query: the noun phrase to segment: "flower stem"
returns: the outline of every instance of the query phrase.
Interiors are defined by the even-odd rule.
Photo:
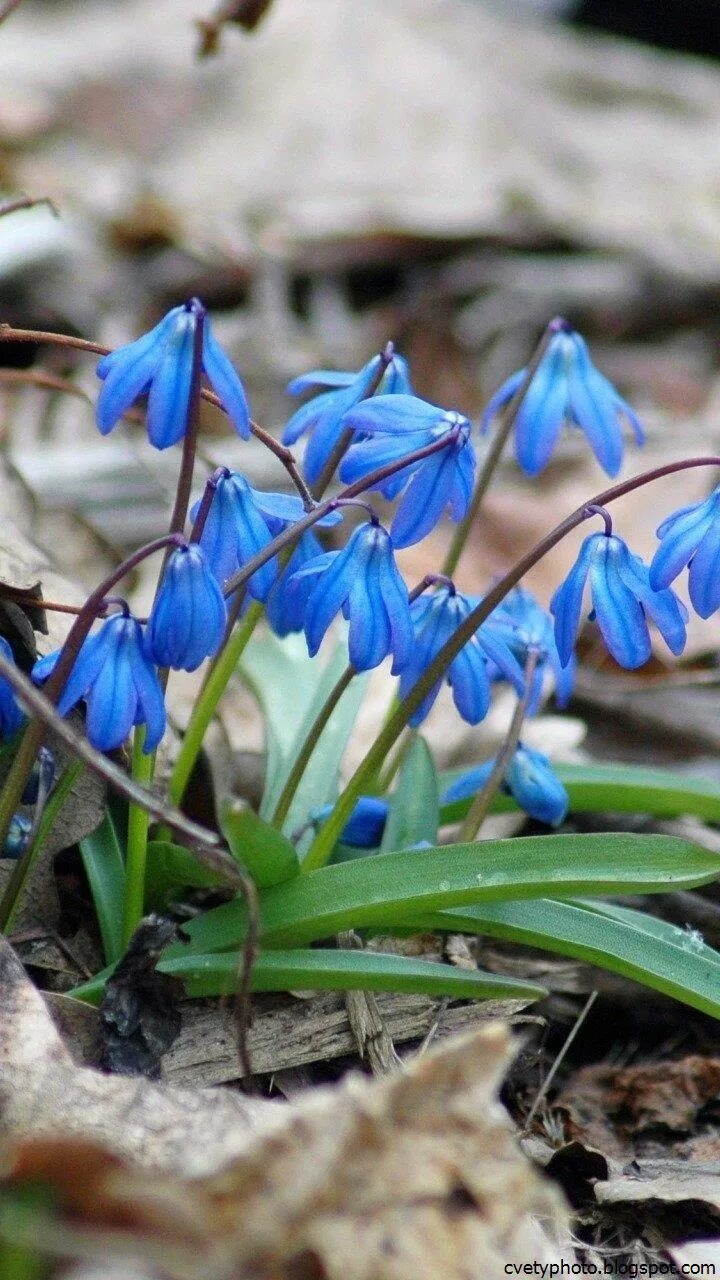
[[[307,765],[332,714],[356,673],[355,668],[350,664],[337,681],[320,710],[307,734],[286,781],[271,820],[271,824],[281,830]]]
[[[485,784],[474,797],[472,803],[458,834],[458,839],[461,843],[475,840],[488,814],[494,798],[503,780],[509,763],[518,744],[523,725],[532,693],[532,682],[539,656],[537,649],[531,648],[528,652],[524,673],[525,687],[522,695],[518,700],[503,744],[495,760],[493,768]]]
[[[465,516],[456,528],[443,565],[443,573],[451,577],[455,572],[467,542],[468,537],[498,464],[526,394],[545,353],[550,340],[566,323],[559,318],[554,318],[547,326],[526,369],[525,377],[507,407],[493,438],[478,475],[470,506]]]
[[[692,467],[720,465],[720,456],[703,456],[666,464],[640,474],[603,491],[581,505],[534,545],[487,593],[438,652],[423,675],[415,684],[384,726],[340,796],[330,817],[318,833],[303,862],[303,870],[310,870],[324,865],[330,856],[338,837],[350,815],[359,796],[370,788],[373,781],[378,775],[389,752],[412,715],[438,680],[442,679],[451,662],[509,592],[532,568],[570,532],[595,513],[587,507],[603,506],[657,479]]]
[[[195,326],[193,338],[193,358],[191,384],[187,410],[187,421],[183,440],[181,464],[177,484],[175,501],[169,527],[169,533],[183,533],[186,522],[193,477],[199,425],[202,369],[203,341],[206,311],[199,299],[193,298],[186,309],[195,316]]]
[[[131,803],[128,810],[128,826],[126,864],[126,889],[123,907],[123,940],[126,948],[144,913],[145,881],[149,814],[143,806]],[[152,782],[155,759],[154,753],[145,754],[142,749],[145,739],[145,725],[139,725],[134,729],[132,752],[131,775],[134,780],[145,787]]]
[[[263,611],[263,606],[255,600],[221,652],[195,705],[170,779],[168,795],[172,806],[179,806],[201,748],[204,735],[228,683]]]

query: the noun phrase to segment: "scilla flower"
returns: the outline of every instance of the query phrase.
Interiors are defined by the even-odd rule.
[[[227,607],[217,580],[209,568],[202,548],[196,543],[177,547],[168,558],[148,621],[145,636],[146,651],[151,661],[162,667],[193,671],[208,657],[214,655],[222,644],[227,622]]]
[[[577,560],[565,581],[554,594],[549,608],[555,619],[555,634],[560,661],[565,665],[570,661],[581,616],[586,582],[589,578],[593,610],[590,616],[595,618],[610,653],[621,666],[632,669],[643,665],[652,654],[648,620],[654,622],[673,654],[682,653],[686,638],[686,610],[671,589],[655,591],[650,584],[648,568],[639,557],[630,551],[622,539],[615,535],[602,532],[590,535],[583,543]]]
[[[386,352],[371,359],[357,374],[327,370],[317,370],[294,379],[287,387],[289,394],[296,395],[314,387],[324,387],[328,389],[305,404],[291,417],[283,434],[283,443],[292,446],[302,435],[311,432],[303,461],[304,472],[311,484],[316,483],[345,428],[343,417],[349,409],[363,399],[384,370],[379,386],[386,394],[407,393],[411,391],[406,360],[394,353],[391,343]]]
[[[168,448],[185,435],[192,387],[195,334],[199,315],[203,316],[202,368],[239,434],[246,439],[249,435],[249,413],[243,385],[234,367],[214,337],[209,320],[201,303],[194,299],[187,304],[173,308],[153,329],[139,339],[105,356],[97,365],[97,374],[103,381],[96,408],[96,422],[102,434],[108,434],[140,395],[148,393],[147,424],[150,442],[158,449]]]
[[[137,620],[125,613],[118,613],[105,621],[98,632],[87,637],[82,646],[57,704],[59,713],[64,716],[83,698],[87,703],[86,731],[89,741],[99,750],[106,751],[120,747],[136,724],[146,725],[144,752],[149,753],[157,747],[164,733],[166,721],[163,694],[156,672],[145,653],[142,628]],[[59,656],[58,651],[36,662],[32,674],[33,681],[40,684],[51,675]]]
[[[447,446],[401,470],[374,487],[390,500],[403,493],[390,528],[393,544],[397,549],[418,542],[433,529],[448,508],[453,519],[459,522],[466,513],[472,496],[475,470],[475,454],[470,439],[470,423],[463,415],[436,407],[414,396],[400,394],[375,396],[346,413],[344,425],[351,427],[361,439],[350,447],[340,467],[340,476],[344,483],[353,483],[374,471],[438,440],[448,438]]]
[[[446,673],[433,687],[410,718],[409,725],[416,727],[426,718],[437,696],[444,679],[450,685],[456,707],[463,718],[471,724],[480,722],[488,712],[491,696],[489,662],[522,693],[524,683],[522,670],[501,635],[496,638],[492,627],[485,623],[475,634],[452,661]],[[424,673],[439,651],[478,601],[457,591],[450,585],[442,585],[435,591],[419,596],[411,605],[415,642],[410,661],[401,673],[399,696],[403,700]]]
[[[688,585],[691,604],[700,617],[707,618],[720,607],[720,486],[706,500],[683,507],[665,520],[656,531],[661,541],[650,567],[650,582],[654,589],[666,588],[677,577],[684,567],[689,565]]]
[[[621,420],[624,416],[631,423],[637,444],[644,442],[643,429],[635,413],[613,386],[592,364],[587,346],[582,337],[563,322],[558,321],[521,403],[515,422],[515,453],[518,464],[527,475],[535,476],[547,465],[563,425],[574,425],[583,431],[599,463],[609,476],[616,476],[622,464],[624,448]],[[512,375],[490,400],[481,422],[481,430],[486,430],[494,416],[510,402],[525,380],[528,369],[523,368]]]
[[[357,527],[343,550],[324,553],[295,574],[291,581],[313,576],[315,584],[306,604],[304,626],[310,656],[315,655],[334,617],[341,611],[349,623],[349,655],[351,664],[360,672],[375,667],[388,655],[393,654],[393,672],[401,671],[410,660],[413,643],[413,632],[407,588],[395,564],[390,537],[383,527],[375,523],[365,523]]]
[[[10,739],[24,723],[25,717],[16,700],[13,688],[6,679],[0,677],[0,739]],[[10,645],[4,637],[0,637],[0,651],[7,661],[14,663],[14,656]]]
[[[552,768],[550,761],[544,754],[519,743],[508,765],[501,788],[513,796],[520,808],[531,817],[550,826],[557,826],[565,819],[569,804],[569,798],[567,792]],[[474,796],[487,782],[494,768],[495,761],[491,760],[462,775],[449,787],[441,798],[442,805]]]
[[[378,796],[360,796],[340,836],[340,842],[359,848],[375,848],[380,844],[389,812],[389,806],[387,801]],[[329,817],[335,805],[327,804],[311,814],[313,822],[320,825]]]
[[[495,635],[503,638],[523,669],[532,650],[537,654],[537,663],[533,677],[533,688],[527,713],[534,714],[539,707],[546,668],[551,669],[555,684],[555,699],[559,707],[567,706],[573,687],[575,674],[574,654],[567,666],[561,664],[556,643],[552,619],[527,589],[518,586],[509,593],[491,616],[491,625]],[[502,673],[491,670],[491,678],[501,678]]]
[[[226,470],[215,481],[215,491],[199,541],[213,572],[221,584],[230,578],[248,561],[265,548],[281,530],[298,521],[306,513],[298,495],[258,491],[251,486],[242,474]],[[273,557],[252,575],[247,585],[249,593],[259,600],[266,600],[278,574],[277,558]],[[342,519],[341,513],[334,510],[316,522],[319,527],[334,525]],[[191,519],[196,520],[200,505],[199,501],[191,510]]]

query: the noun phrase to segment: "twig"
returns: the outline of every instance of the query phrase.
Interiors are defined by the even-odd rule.
[[[360,990],[345,991],[345,1002],[350,1026],[356,1041],[360,1057],[367,1060],[374,1075],[383,1077],[396,1074],[403,1066],[402,1060],[397,1053],[394,1043],[380,1012],[374,993]],[[344,931],[337,936],[338,948],[348,950],[364,950],[359,936],[352,931]]]
[[[593,990],[589,995],[585,1004],[550,1069],[536,1096],[525,1122],[522,1132],[527,1133],[541,1103],[545,1098],[564,1059],[594,1004],[598,995],[597,990]]]

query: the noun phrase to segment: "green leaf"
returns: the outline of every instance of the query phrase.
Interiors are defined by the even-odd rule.
[[[123,908],[125,893],[125,866],[116,830],[110,814],[106,813],[99,827],[79,842],[80,851],[96,911],[105,958],[108,964],[118,960],[124,951],[123,936]]]
[[[223,805],[220,821],[223,833],[233,854],[247,869],[258,887],[264,888],[287,881],[299,872],[300,865],[293,845],[285,836],[260,818],[251,810],[236,800]]]
[[[558,764],[553,766],[555,772],[568,791],[571,812],[625,812],[644,813],[659,817],[695,816],[708,821],[720,822],[720,783],[711,779],[700,778],[662,769],[652,769],[625,763],[613,764]],[[468,811],[471,799],[441,805],[441,820],[442,824],[460,821]],[[497,795],[491,811],[495,813],[517,811],[519,807],[510,796]],[[446,771],[440,775],[441,795],[466,770]]]
[[[178,897],[181,890],[189,888],[210,888],[227,883],[222,878],[202,864],[189,848],[166,841],[149,841],[147,848],[145,883],[145,902],[147,910],[162,910],[170,900]]]
[[[414,993],[462,998],[495,999],[517,998],[531,1001],[543,998],[546,992],[536,985],[479,971],[460,970],[448,965],[402,956],[363,951],[306,949],[268,952],[258,955],[253,968],[251,988],[255,991],[285,991],[294,989],[343,990],[357,989]],[[240,968],[237,954],[217,954],[186,956],[161,961],[158,967],[161,971],[184,980],[188,997],[199,997],[229,994],[236,989]]]
[[[406,849],[423,841],[433,844],[437,841],[439,822],[439,795],[437,774],[428,745],[421,736],[414,734],[410,747],[402,763],[397,786],[390,798],[389,813],[380,847],[381,851]]]
[[[720,857],[686,840],[668,835],[619,834],[551,835],[451,845],[377,855],[308,872],[262,893],[259,907],[262,945],[288,948],[331,936],[341,930],[353,928],[392,929],[421,914],[454,906],[529,897],[619,894],[631,892],[664,892],[708,882],[720,875]],[[192,921],[184,928],[196,953],[237,947],[245,933],[245,906],[237,898]]]
[[[574,957],[635,980],[715,1017],[720,1017],[720,954],[704,944],[699,936],[641,912],[611,904],[583,900],[563,902],[543,899],[531,902],[508,902],[473,908],[454,909],[418,917],[416,924],[421,929],[443,929],[489,935]]]

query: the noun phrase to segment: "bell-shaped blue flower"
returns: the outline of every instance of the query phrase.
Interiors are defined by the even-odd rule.
[[[339,838],[341,842],[358,848],[375,848],[380,844],[389,810],[388,802],[377,796],[360,796]],[[333,811],[334,805],[328,804],[313,812],[311,816],[314,823],[323,824]]]
[[[650,566],[650,582],[654,589],[661,589],[669,586],[685,566],[689,566],[688,585],[691,604],[700,617],[707,618],[720,607],[720,486],[706,500],[686,506],[669,516],[657,529],[657,535],[661,540]]]
[[[145,724],[146,732],[143,750],[148,754],[157,747],[164,733],[166,720],[163,693],[156,671],[146,655],[142,627],[136,619],[123,613],[114,615],[104,622],[98,632],[89,636],[83,644],[57,704],[59,713],[64,716],[83,698],[87,704],[86,729],[88,739],[99,750],[106,751],[121,747],[134,725]],[[38,685],[50,676],[57,662],[60,650],[36,662],[32,675]]]
[[[209,569],[204,552],[197,543],[177,547],[168,558],[148,621],[145,636],[146,651],[151,661],[162,667],[193,671],[208,657],[214,655],[222,644],[227,622],[227,606],[216,578]]]
[[[508,765],[501,788],[513,796],[520,808],[531,817],[550,826],[557,826],[565,819],[569,805],[569,799],[567,791],[554,772],[548,757],[532,748],[519,743]],[[441,796],[441,804],[446,804],[474,796],[487,782],[494,768],[495,761],[491,760],[461,775]]]
[[[447,447],[410,464],[375,486],[390,501],[403,493],[391,525],[392,544],[399,549],[417,543],[434,528],[448,508],[453,519],[458,522],[465,516],[472,498],[475,470],[475,454],[470,438],[470,423],[463,415],[436,407],[414,396],[399,394],[375,396],[346,413],[343,425],[351,427],[360,438],[350,447],[340,467],[340,476],[344,483],[353,483],[374,471],[438,440],[448,438]]]
[[[445,675],[431,689],[408,721],[415,728],[425,719],[436,699],[444,679],[450,685],[456,707],[462,717],[471,724],[479,723],[487,713],[491,701],[490,663],[522,694],[524,683],[523,672],[502,636],[496,636],[492,627],[485,623],[452,661]],[[411,605],[415,642],[411,660],[401,673],[399,695],[402,701],[423,675],[434,658],[474,607],[477,600],[443,584],[435,591],[419,596]]]
[[[367,394],[385,366],[379,386],[386,394],[406,393],[411,392],[407,364],[403,358],[392,352],[389,359],[384,355],[376,355],[357,373],[317,370],[294,379],[286,388],[291,395],[296,395],[315,387],[329,388],[300,407],[288,422],[283,434],[283,443],[292,446],[302,435],[311,432],[303,461],[305,475],[311,484],[315,484],[345,429],[344,415]]]
[[[268,622],[275,634],[282,637],[303,629],[308,600],[315,586],[314,575],[303,576],[300,571],[323,554],[322,545],[312,531],[308,530],[300,538],[286,566],[274,584],[266,600],[266,614]]]
[[[586,343],[580,335],[566,327],[561,327],[551,336],[518,410],[514,431],[516,459],[522,470],[531,477],[537,474],[548,464],[562,427],[567,424],[582,429],[601,467],[612,477],[618,473],[622,464],[624,447],[621,419],[626,418],[631,423],[637,444],[643,444],[644,433],[637,416],[605,376],[593,366]],[[512,375],[491,398],[481,421],[481,430],[486,430],[494,416],[510,402],[524,382],[528,370],[523,368]]]
[[[574,683],[576,663],[573,655],[566,667],[561,664],[556,643],[552,619],[526,588],[517,585],[493,612],[489,621],[495,635],[503,638],[523,669],[532,650],[537,654],[537,663],[532,681],[532,691],[527,710],[528,714],[535,714],[540,704],[545,671],[549,667],[553,675],[555,686],[555,699],[558,706],[563,707],[568,703]],[[491,669],[491,678],[501,678],[501,673]]]
[[[25,716],[17,702],[13,688],[7,680],[0,676],[0,739],[5,740],[11,738],[25,722]],[[9,662],[14,663],[14,656],[10,645],[4,637],[0,637],[0,651],[5,659]]]
[[[186,305],[173,308],[153,329],[139,339],[105,356],[97,365],[97,374],[103,381],[96,408],[96,422],[102,434],[108,434],[138,397],[147,393],[147,425],[150,442],[158,449],[168,448],[184,436],[187,426],[192,386],[195,336],[199,315],[203,315],[202,368],[239,434],[246,440],[250,433],[248,404],[240,377],[215,338],[202,304],[196,299]]]
[[[686,638],[686,610],[671,588],[655,591],[650,584],[648,567],[615,535],[602,532],[591,535],[584,540],[577,561],[551,601],[550,610],[555,619],[555,635],[560,661],[565,665],[570,661],[581,616],[586,583],[589,579],[593,609],[591,615],[597,623],[610,653],[622,667],[633,669],[644,664],[652,656],[648,620],[655,624],[673,654],[682,653]]]
[[[199,541],[209,566],[221,585],[237,572],[249,560],[269,545],[273,538],[267,523],[256,504],[255,492],[241,473],[229,472],[219,477]],[[253,574],[247,584],[248,592],[258,600],[265,600],[277,576],[278,569],[277,558],[274,556]],[[191,519],[196,519],[199,503],[191,510]]]
[[[410,660],[413,644],[413,632],[407,588],[396,566],[389,534],[380,524],[365,523],[356,528],[343,550],[324,553],[295,574],[289,584],[310,577],[315,581],[305,609],[304,627],[310,656],[315,655],[334,617],[341,611],[349,623],[349,658],[356,670],[361,671],[375,667],[390,653],[393,657],[393,673],[402,670]]]

